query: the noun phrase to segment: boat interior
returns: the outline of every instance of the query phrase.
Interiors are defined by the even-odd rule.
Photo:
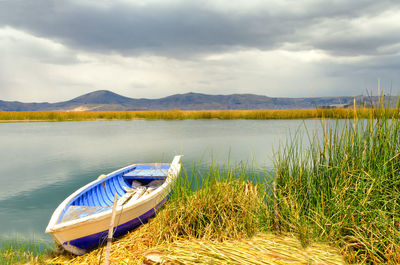
[[[108,176],[102,174],[98,179],[98,181],[78,194],[67,204],[59,218],[58,223],[74,220],[105,211],[112,208],[115,194],[117,194],[118,201],[117,204],[123,206],[130,201],[137,200],[143,196],[152,192],[163,184],[168,175],[170,164],[139,164],[114,173]]]

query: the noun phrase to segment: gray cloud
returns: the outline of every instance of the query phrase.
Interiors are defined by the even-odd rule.
[[[115,2],[101,8],[90,5],[84,5],[71,1],[43,0],[9,0],[0,2],[0,25],[6,25],[28,31],[33,34],[58,41],[68,46],[88,51],[115,52],[126,55],[143,54],[155,54],[178,57],[209,53],[216,53],[233,49],[254,48],[262,50],[274,49],[285,43],[293,43],[300,47],[307,47],[311,49],[321,49],[333,54],[347,55],[352,54],[366,54],[377,53],[379,47],[400,42],[400,29],[378,35],[374,31],[385,30],[379,28],[371,29],[370,34],[359,35],[352,21],[360,17],[373,17],[391,8],[400,8],[400,3],[396,1],[332,1],[328,3],[324,1],[287,2],[286,8],[278,8],[269,2],[255,9],[245,9],[240,12],[225,12],[222,8],[218,8],[198,2],[180,2],[169,5],[157,3],[142,5],[135,5],[124,2]]]
[[[240,18],[219,14],[215,11],[198,6],[184,4],[172,7],[164,6],[135,6],[119,3],[105,9],[99,9],[88,6],[79,6],[66,2],[42,0],[36,1],[17,1],[4,2],[0,4],[0,22],[4,25],[8,25],[29,31],[40,36],[55,39],[65,44],[86,50],[95,50],[103,52],[118,52],[123,54],[150,53],[174,55],[197,53],[207,51],[220,51],[230,47],[241,46],[266,47],[275,45],[281,35],[289,33],[290,29],[282,27],[280,23],[260,14],[253,14]]]

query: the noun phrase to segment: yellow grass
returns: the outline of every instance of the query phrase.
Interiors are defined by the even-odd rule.
[[[198,239],[194,238],[177,240],[171,243],[164,243],[153,247],[149,236],[147,239],[143,234],[139,236],[140,232],[136,231],[115,242],[112,246],[110,260],[111,264],[153,264],[157,261],[161,264],[278,264],[345,264],[344,260],[337,249],[322,243],[313,243],[303,249],[301,242],[293,235],[288,234],[284,235],[279,235],[271,233],[259,233],[251,238],[227,240],[222,241]],[[79,257],[65,256],[60,256],[48,259],[46,264],[102,264],[104,260],[105,246],[88,254]]]
[[[272,119],[302,119],[325,118],[353,118],[355,113],[354,109],[340,108],[333,109],[308,109],[286,110],[216,110],[194,111],[169,110],[165,111],[119,111],[73,112],[0,112],[0,122],[46,121],[83,121],[106,120],[134,120],[138,119],[153,120],[170,120],[201,119],[219,119],[223,120],[240,119],[265,120]],[[376,115],[376,109],[369,109],[365,108],[356,110],[358,118],[367,118]],[[388,115],[399,117],[399,112],[395,109],[390,109]]]

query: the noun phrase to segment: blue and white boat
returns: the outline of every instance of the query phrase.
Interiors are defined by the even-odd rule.
[[[74,192],[59,205],[53,214],[46,229],[46,233],[51,234],[55,241],[65,249],[76,255],[81,255],[103,243],[107,236],[111,218],[114,197],[117,193],[118,200],[116,208],[116,221],[114,229],[114,236],[119,236],[147,221],[154,214],[156,209],[162,206],[166,201],[171,190],[171,186],[177,178],[181,168],[180,161],[181,156],[175,156],[171,163],[134,164],[115,171],[106,175],[102,175],[98,178]]]

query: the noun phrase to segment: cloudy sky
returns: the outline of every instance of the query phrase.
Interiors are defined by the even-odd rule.
[[[96,90],[107,89],[125,96],[137,98],[158,98],[178,93],[194,92],[216,94],[251,93],[275,97],[293,97],[355,95],[364,94],[377,88],[378,79],[385,89],[397,94],[400,86],[400,1],[378,0],[277,0],[273,1],[249,0],[212,0],[208,1],[166,0],[0,0],[0,100],[15,100],[27,102],[62,101]]]

